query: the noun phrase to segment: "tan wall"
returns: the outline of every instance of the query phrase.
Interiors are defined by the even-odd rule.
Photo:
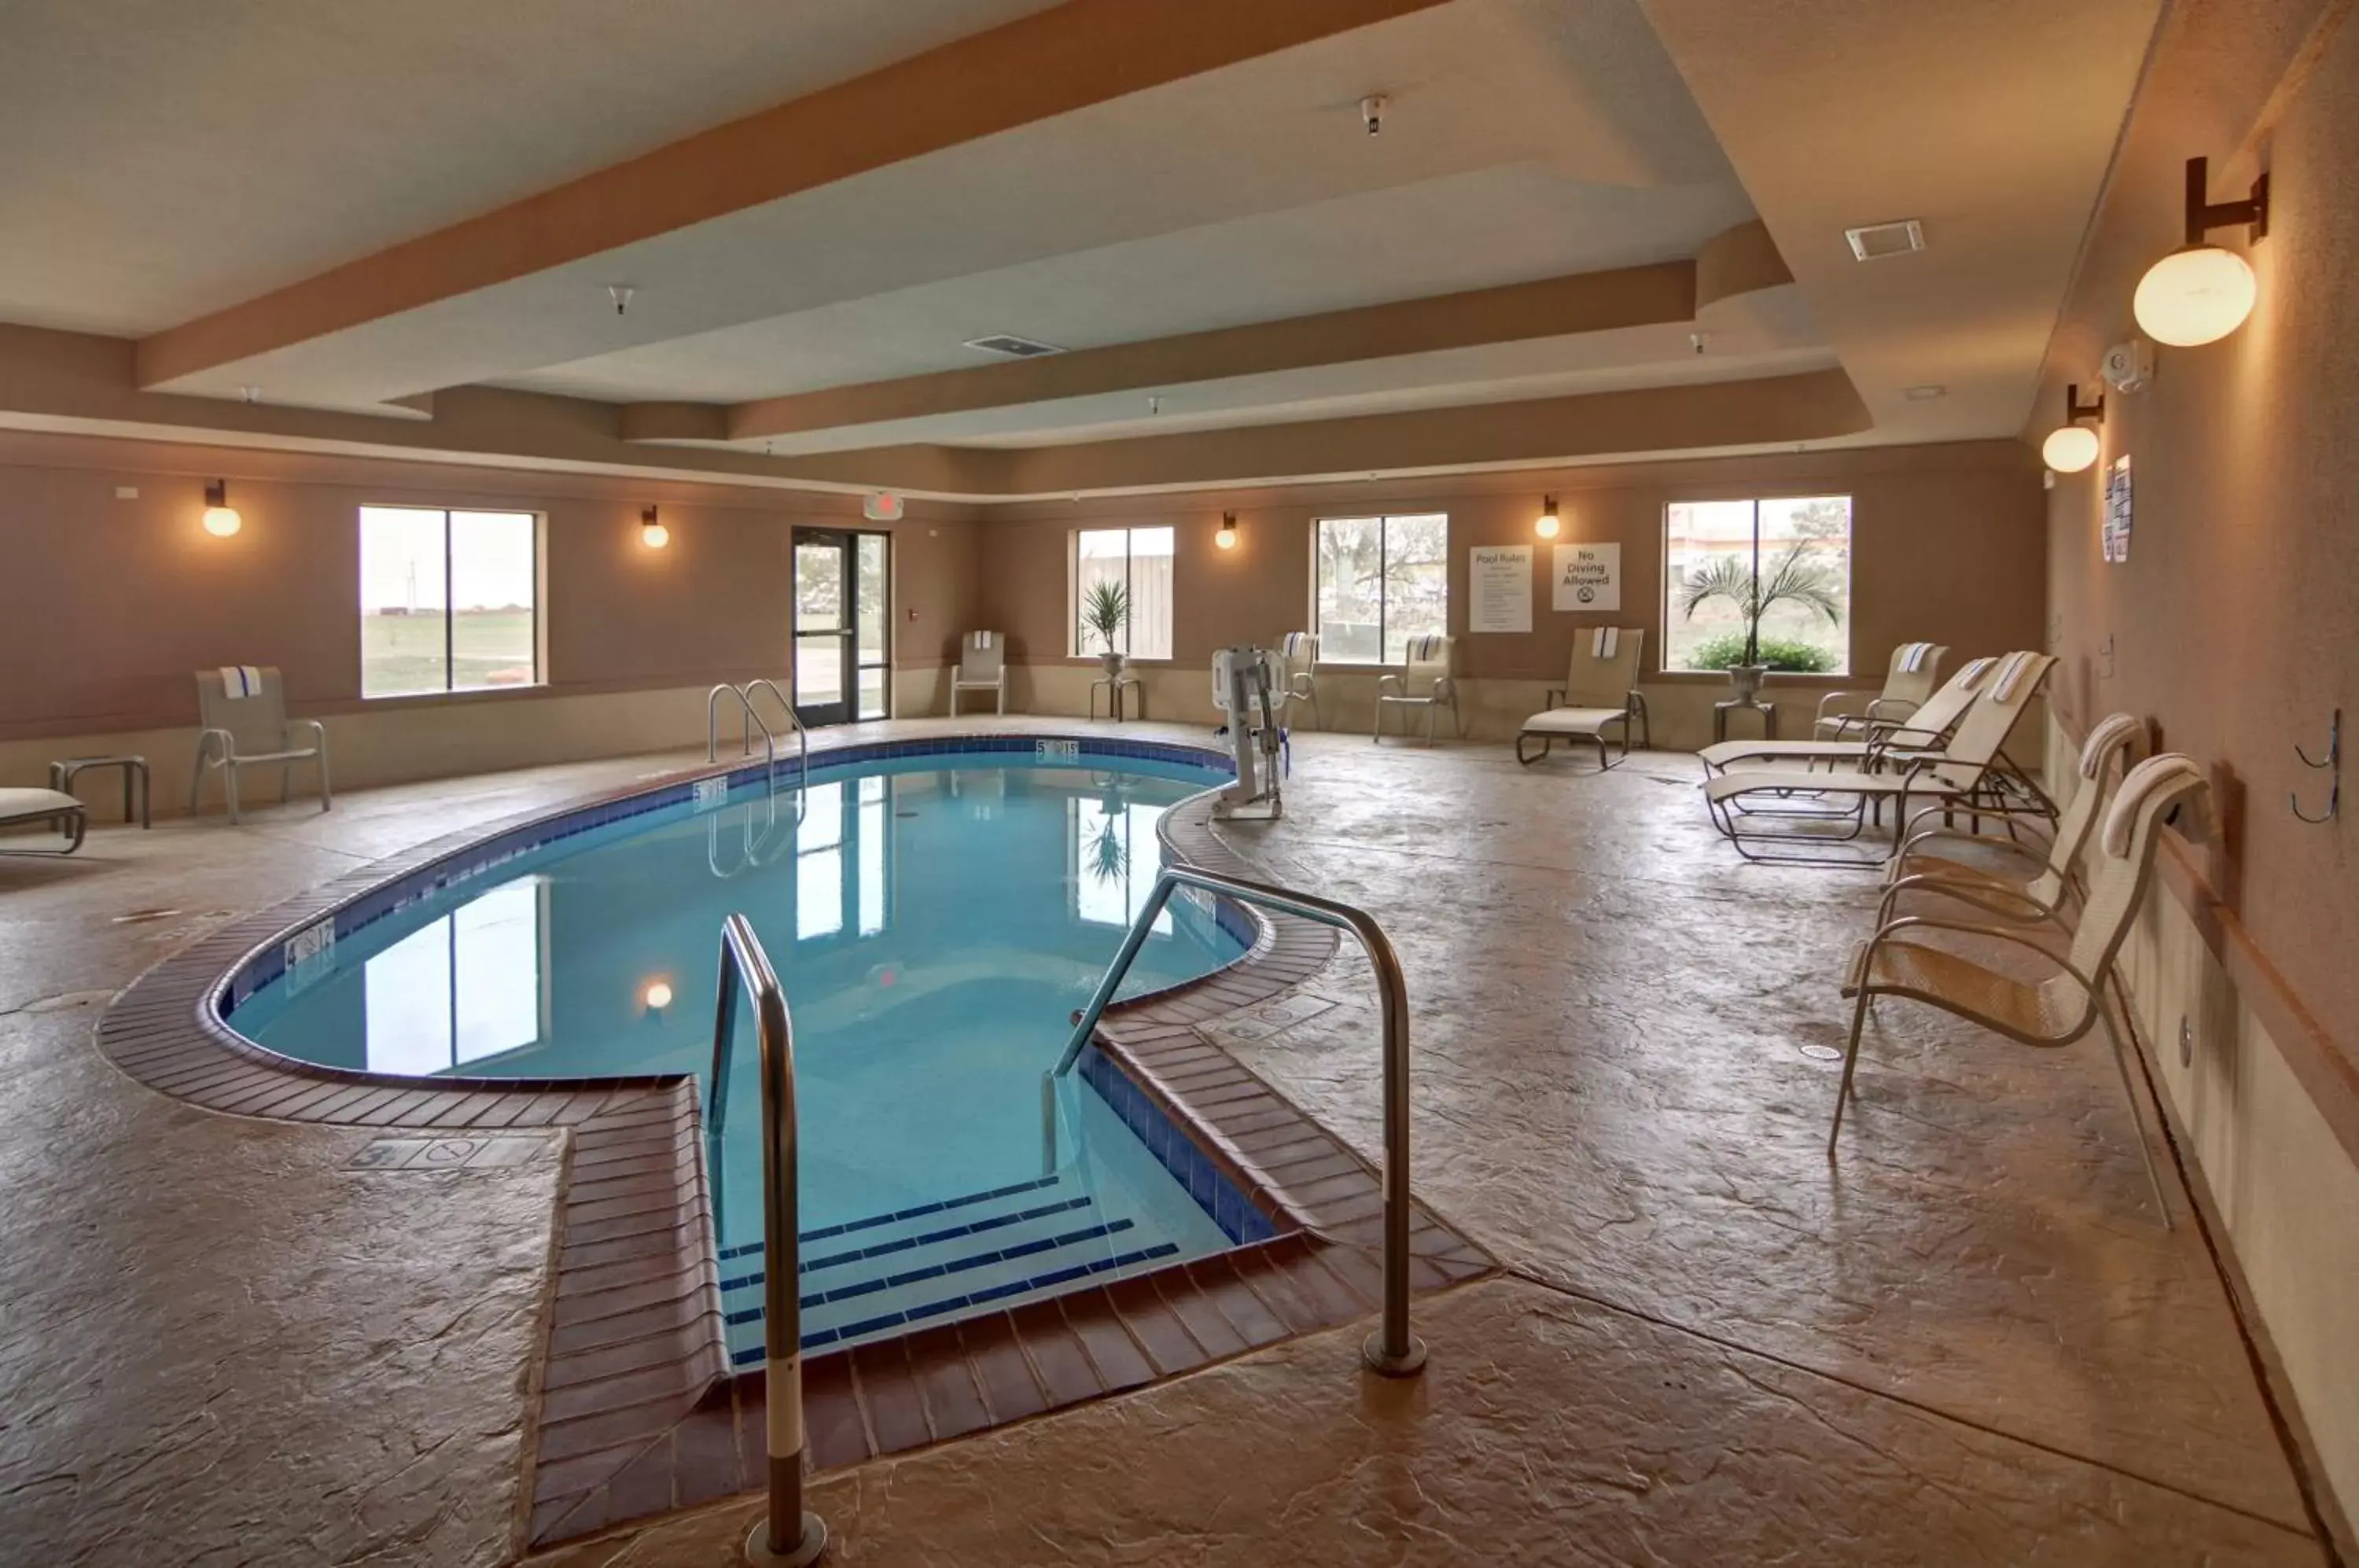
[[[2209,156],[2214,198],[2244,195],[2263,149],[2273,183],[2269,237],[2247,251],[2259,282],[2259,306],[2241,331],[2211,346],[2158,349],[2158,373],[2143,392],[2108,395],[2098,467],[2060,480],[2049,501],[2049,594],[2063,670],[2061,709],[2079,729],[2114,709],[2150,717],[2167,747],[2190,753],[2213,770],[2225,832],[2190,882],[2201,921],[2168,915],[2137,974],[2139,1008],[2158,1037],[2169,1089],[2343,1503],[2359,1502],[2359,1324],[2350,1306],[2359,1267],[2359,796],[2347,789],[2342,820],[2321,827],[2296,822],[2287,804],[2293,789],[2320,810],[2324,780],[2296,763],[2295,745],[2322,752],[2332,710],[2359,722],[2359,539],[2351,523],[2359,452],[2350,434],[2359,395],[2359,28],[2343,21],[2352,7],[2316,0],[2256,0],[2246,6],[2179,5],[2169,13],[2040,389],[2035,441],[2060,416],[2068,379],[2089,386],[2102,347],[2133,332],[2132,295],[2144,267],[2179,245],[2183,159]],[[2103,470],[2124,453],[2132,459],[2136,509],[2128,561],[2104,564],[2097,539]],[[2175,1066],[2180,1017],[2190,1019],[2190,1067]],[[2241,230],[2214,238],[2245,249]]]
[[[1144,666],[1152,694],[1168,687],[1177,706],[1155,705],[1158,717],[1190,718],[1208,710],[1208,659],[1219,646],[1270,640],[1310,625],[1312,523],[1315,517],[1440,510],[1451,516],[1451,619],[1475,735],[1498,735],[1540,704],[1546,686],[1562,681],[1576,630],[1612,623],[1647,629],[1650,669],[1660,662],[1663,510],[1671,501],[1843,492],[1854,496],[1854,679],[1789,679],[1772,682],[1788,734],[1800,733],[1821,691],[1879,681],[1895,645],[1921,637],[1951,644],[1955,658],[2042,645],[2042,509],[2037,465],[2017,443],[2003,441],[1571,469],[1541,474],[1477,474],[1376,484],[988,507],[982,533],[984,613],[1009,636],[1017,700],[1044,712],[1080,712],[1093,660],[1067,658],[1068,539],[1075,528],[1171,523],[1178,527],[1173,659]],[[1559,614],[1551,606],[1549,547],[1531,532],[1544,493],[1559,497],[1566,541],[1619,541],[1623,547],[1624,605],[1616,615]],[[1533,633],[1466,636],[1468,550],[1474,545],[1535,543]],[[1688,746],[1708,736],[1712,700],[1726,693],[1723,678],[1653,675],[1647,684],[1661,742]],[[1329,727],[1360,727],[1370,719],[1374,672],[1340,668],[1322,670],[1319,682]],[[1239,513],[1240,543],[1228,552],[1212,545],[1223,510]]]
[[[702,691],[715,681],[786,674],[791,528],[797,523],[861,526],[856,499],[571,474],[527,474],[295,454],[215,451],[80,437],[0,434],[0,778],[36,782],[46,757],[140,740],[146,749],[174,751],[196,722],[191,670],[235,662],[279,666],[295,712],[331,719],[344,779],[354,784],[684,744],[702,733]],[[357,507],[371,502],[520,508],[546,516],[545,686],[533,691],[364,702],[359,693]],[[912,676],[939,667],[974,613],[975,529],[963,508],[914,506],[895,532],[895,659]],[[225,475],[245,527],[225,540],[199,528],[205,479]],[[649,501],[661,505],[670,546],[652,551],[639,543],[638,514]],[[903,683],[904,697],[934,706],[931,680]],[[660,692],[662,705],[621,699]],[[686,724],[671,722],[685,691]]]

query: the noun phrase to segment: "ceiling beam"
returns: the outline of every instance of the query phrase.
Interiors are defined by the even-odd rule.
[[[729,440],[749,440],[1146,389],[1476,346],[1690,321],[1697,309],[1697,263],[1680,260],[1364,307],[757,400],[729,408],[726,423]],[[636,428],[658,429],[673,422],[649,418]]]
[[[1074,0],[663,147],[652,152],[151,336],[139,343],[136,376],[141,387],[163,390],[204,371],[551,269],[902,162],[1447,2],[1419,0]]]

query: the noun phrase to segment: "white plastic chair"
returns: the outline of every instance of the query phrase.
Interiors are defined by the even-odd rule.
[[[951,688],[951,716],[959,715],[961,693],[970,691],[989,691],[993,697],[995,713],[1005,714],[1006,689],[1005,640],[995,631],[971,631],[962,638],[961,661],[954,671]]]

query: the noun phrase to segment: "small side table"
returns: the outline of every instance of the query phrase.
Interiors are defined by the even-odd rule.
[[[115,768],[122,773],[123,819],[126,825],[132,819],[135,779],[136,784],[138,820],[143,830],[150,828],[149,789],[149,768],[144,757],[134,755],[113,755],[65,758],[49,764],[50,787],[67,794],[74,793],[74,781],[82,771]]]
[[[1146,719],[1146,706],[1143,683],[1139,677],[1126,673],[1119,676],[1103,676],[1092,681],[1089,701],[1089,716],[1093,720],[1097,715],[1098,691],[1103,689],[1106,691],[1108,717],[1114,723],[1124,722],[1125,704],[1123,691],[1125,687],[1136,690],[1140,719]]]
[[[1733,711],[1749,711],[1760,715],[1764,739],[1776,740],[1778,735],[1776,702],[1732,699],[1714,702],[1714,735],[1716,742],[1726,741],[1729,716]]]

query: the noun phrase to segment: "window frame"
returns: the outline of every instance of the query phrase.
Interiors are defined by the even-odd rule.
[[[1134,615],[1125,623],[1122,648],[1115,650],[1129,663],[1169,663],[1176,656],[1176,607],[1180,528],[1173,523],[1142,523],[1097,526],[1077,526],[1070,531],[1068,541],[1068,574],[1067,658],[1077,659],[1097,659],[1106,651],[1084,652],[1082,623],[1082,538],[1090,534],[1122,534],[1125,539],[1123,581],[1131,601]],[[1135,640],[1137,592],[1134,576],[1136,555],[1133,536],[1141,531],[1169,533],[1172,542],[1173,584],[1172,602],[1169,606],[1172,624],[1165,626],[1162,640],[1169,651],[1159,655],[1136,655],[1128,645]]]
[[[1751,507],[1751,558],[1753,573],[1757,581],[1761,561],[1761,507],[1767,504],[1841,500],[1845,506],[1844,565],[1844,615],[1838,669],[1823,671],[1777,673],[1780,681],[1853,679],[1854,586],[1856,530],[1856,495],[1854,491],[1801,493],[1759,493],[1739,495],[1688,496],[1670,499],[1664,504],[1659,538],[1661,635],[1658,636],[1655,660],[1658,673],[1673,678],[1724,679],[1726,670],[1672,668],[1669,663],[1673,619],[1672,595],[1680,580],[1673,577],[1670,560],[1670,521],[1673,510],[1680,506],[1745,505]]]
[[[1357,669],[1386,670],[1396,666],[1385,654],[1389,634],[1390,523],[1437,517],[1441,520],[1444,542],[1440,563],[1443,572],[1442,636],[1450,636],[1451,601],[1449,572],[1451,559],[1451,515],[1448,511],[1422,510],[1414,512],[1314,516],[1310,534],[1310,600],[1309,619],[1312,635],[1318,638],[1318,664]],[[1321,616],[1321,532],[1329,523],[1375,523],[1377,527],[1377,656],[1374,660],[1339,658],[1330,653]]]
[[[550,682],[545,604],[548,594],[548,514],[537,508],[364,501],[354,511],[355,556],[364,550],[367,513],[403,512],[439,516],[442,520],[443,685],[440,689],[373,693],[367,690],[368,665],[366,624],[371,613],[365,604],[355,604],[359,635],[358,684],[360,700],[368,703],[473,701],[546,691]],[[481,516],[517,517],[531,519],[532,554],[531,637],[533,677],[529,681],[505,685],[454,686],[456,609],[451,603],[453,572],[452,518],[460,512]]]

